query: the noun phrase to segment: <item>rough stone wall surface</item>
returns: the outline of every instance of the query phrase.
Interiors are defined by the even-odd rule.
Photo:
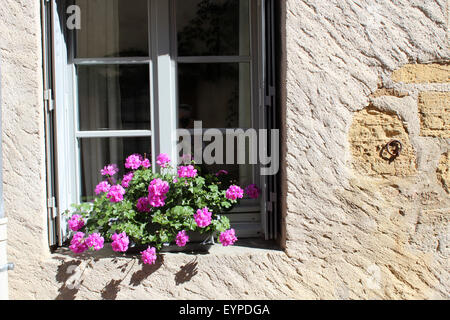
[[[3,174],[5,213],[8,220],[8,260],[15,263],[15,271],[9,273],[10,289],[9,298],[36,297],[33,293],[46,276],[38,267],[38,262],[49,257],[46,223],[46,203],[44,126],[43,122],[40,24],[39,1],[16,0],[12,1],[2,1],[0,8],[0,54],[2,94],[1,109],[2,114]]]
[[[436,167],[439,156],[449,148],[449,140],[421,137],[417,103],[418,95],[421,91],[449,92],[449,83],[420,83],[394,82],[391,73],[405,65],[411,64],[449,61],[450,55],[448,44],[448,1],[287,1],[286,20],[287,62],[286,71],[287,109],[286,174],[287,180],[286,245],[288,257],[299,260],[305,283],[316,286],[323,296],[341,290],[348,290],[350,297],[367,298],[413,298],[449,297],[447,220],[450,206],[448,197],[437,184]],[[348,135],[354,119],[370,105],[379,110],[395,114],[403,123],[417,159],[417,174],[410,176],[373,176],[352,170],[353,159]],[[428,224],[433,233],[424,231],[425,212],[431,212],[442,220],[442,225]],[[380,88],[394,96],[370,97]],[[425,237],[431,246],[423,247],[416,244],[421,237]],[[408,97],[399,98],[396,93],[407,93]],[[366,283],[367,276],[377,281]]]
[[[450,284],[448,265],[449,248],[448,235],[449,198],[438,178],[440,158],[450,149],[448,136],[422,136],[418,103],[421,92],[449,92],[448,75],[427,77],[404,72],[409,80],[401,81],[402,66],[430,63],[444,64],[450,60],[448,29],[449,6],[446,0],[415,1],[409,0],[388,1],[288,0],[282,2],[282,17],[285,36],[282,60],[284,66],[281,96],[285,97],[282,170],[284,174],[283,251],[237,247],[230,251],[216,250],[209,255],[166,254],[154,267],[143,267],[136,259],[118,256],[106,250],[99,255],[76,257],[64,251],[50,256],[46,247],[44,146],[41,83],[39,15],[38,2],[6,0],[0,8],[0,48],[2,65],[4,168],[6,210],[9,220],[9,258],[16,263],[16,270],[10,274],[10,298],[77,299],[212,298],[261,299],[305,298],[354,299],[449,298]],[[404,154],[417,165],[406,174],[399,168],[380,175],[377,170],[361,171],[355,165],[354,151],[356,140],[351,139],[352,124],[359,120],[368,122],[375,117],[375,132],[380,132],[374,147],[383,145],[386,126],[395,126],[406,146]],[[370,116],[369,109],[378,111]]]
[[[437,137],[450,138],[450,92],[421,92],[419,95],[419,111],[421,123],[421,135],[426,136]]]
[[[447,193],[450,193],[450,153],[448,152],[447,152],[441,156],[437,170],[437,176],[442,186]]]

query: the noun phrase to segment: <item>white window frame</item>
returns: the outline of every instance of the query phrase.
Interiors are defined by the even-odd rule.
[[[267,122],[266,114],[264,70],[265,57],[264,26],[264,0],[250,0],[250,36],[251,42],[250,57],[231,57],[227,56],[213,57],[178,57],[176,51],[175,0],[148,0],[149,34],[149,57],[74,59],[72,50],[67,50],[67,45],[73,48],[73,35],[61,29],[60,20],[64,21],[65,13],[57,4],[58,0],[50,0],[51,10],[53,17],[52,39],[53,45],[53,77],[55,132],[55,155],[56,195],[57,203],[58,241],[60,246],[65,238],[66,224],[61,214],[71,208],[71,204],[80,202],[80,169],[79,138],[126,137],[152,137],[152,164],[155,168],[155,154],[166,153],[173,159],[177,159],[177,138],[176,134],[177,124],[177,63],[211,62],[249,62],[251,73],[250,78],[252,89],[252,127],[264,129]],[[149,64],[151,123],[151,130],[78,131],[76,72],[76,65],[119,64]],[[244,200],[242,205],[235,208],[231,214],[227,214],[240,237],[259,237],[264,235],[266,239],[273,237],[268,234],[267,206],[271,204],[265,191],[268,177],[259,175],[259,185],[263,191],[258,204]],[[254,165],[255,171],[259,172],[261,165]]]

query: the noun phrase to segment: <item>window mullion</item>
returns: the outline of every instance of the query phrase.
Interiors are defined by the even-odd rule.
[[[151,16],[152,60],[155,61],[153,70],[155,106],[155,125],[155,154],[166,153],[175,163],[177,159],[176,148],[177,139],[176,132],[176,121],[177,117],[176,108],[176,88],[175,63],[172,59],[171,44],[171,31],[172,29],[170,15],[170,2],[166,0],[151,0]]]

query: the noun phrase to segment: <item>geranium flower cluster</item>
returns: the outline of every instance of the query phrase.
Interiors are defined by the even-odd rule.
[[[249,197],[249,198],[253,199],[257,199],[258,198],[260,193],[260,189],[258,188],[256,184],[251,184],[246,187],[245,192]]]
[[[71,230],[73,231],[77,231],[81,229],[85,224],[85,223],[81,216],[77,214],[74,214],[68,221],[68,225]]]
[[[126,252],[128,249],[129,241],[129,237],[125,234],[127,233],[123,232],[119,234],[115,233],[111,237],[113,242],[112,243],[111,245],[113,250],[117,252]]]
[[[156,248],[152,247],[148,247],[146,250],[141,252],[141,254],[142,262],[145,264],[153,264],[155,263],[157,258],[156,253]]]
[[[134,176],[134,173],[132,172],[130,172],[124,175],[121,183],[122,187],[127,188],[129,187],[129,183],[130,183]]]
[[[211,223],[211,218],[212,214],[206,206],[205,208],[196,210],[198,211],[194,215],[194,219],[197,225],[202,228],[209,226]]]
[[[148,200],[149,204],[153,207],[161,207],[165,205],[166,194],[169,190],[169,183],[158,178],[159,179],[156,179],[152,180],[148,188]]]
[[[116,164],[108,164],[110,165],[106,165],[102,170],[101,168],[101,174],[104,176],[109,176],[111,177],[114,176],[117,172],[118,174],[119,170]]]
[[[77,253],[82,253],[89,249],[90,248],[97,251],[103,248],[104,244],[104,239],[100,234],[96,233],[94,233],[85,238],[85,233],[81,232],[77,232],[73,237],[71,241],[71,243],[69,247],[72,252]]]
[[[129,156],[128,156],[125,162],[125,168],[133,170],[137,170],[138,169],[142,166],[144,168],[148,169],[151,165],[150,160],[146,158],[145,159],[139,154],[133,154]]]
[[[111,202],[115,203],[117,202],[121,202],[125,193],[125,189],[120,185],[115,185],[111,187],[108,192],[107,197],[110,201]]]
[[[99,195],[101,193],[105,193],[110,191],[111,185],[106,181],[102,181],[96,186],[95,191],[96,195]]]
[[[160,167],[164,168],[168,167],[169,163],[170,163],[170,159],[168,155],[164,153],[162,153],[157,157],[157,161],[156,162]]]
[[[244,192],[243,189],[238,186],[234,185],[232,185],[227,189],[226,194],[226,198],[230,200],[234,200],[243,198],[243,197]]]
[[[235,231],[234,229],[230,229],[221,233],[219,237],[219,241],[221,242],[223,246],[228,246],[232,245],[238,240],[236,236],[235,235]]]
[[[160,249],[165,242],[173,242],[180,247],[185,247],[190,240],[189,232],[211,233],[215,234],[220,232],[219,241],[224,246],[231,246],[238,240],[234,229],[230,229],[230,223],[227,217],[219,214],[232,206],[245,195],[252,199],[258,198],[261,191],[256,184],[250,184],[244,190],[238,185],[231,185],[227,170],[220,170],[215,174],[199,177],[198,167],[191,161],[173,168],[169,156],[163,153],[156,157],[156,164],[163,169],[153,172],[147,169],[151,167],[150,160],[136,153],[127,157],[124,165],[126,169],[121,180],[113,178],[120,171],[116,164],[108,164],[99,171],[104,178],[95,188],[95,194],[99,196],[94,202],[96,214],[91,217],[74,214],[67,223],[74,234],[69,247],[74,253],[82,253],[89,249],[98,251],[104,247],[104,238],[110,239],[112,249],[116,252],[126,252],[131,247],[150,243],[155,246],[148,246],[146,250],[140,252],[143,264],[155,264],[157,259],[157,248]],[[99,222],[96,226],[96,218]]]
[[[182,247],[184,247],[189,240],[189,236],[187,234],[185,230],[181,230],[183,231],[179,231],[176,237],[176,242],[177,246]]]
[[[148,197],[142,197],[138,199],[136,206],[139,212],[151,212],[151,208]]]
[[[197,176],[197,170],[193,165],[189,165],[187,166],[180,166],[178,169],[178,176],[181,178],[193,178]]]

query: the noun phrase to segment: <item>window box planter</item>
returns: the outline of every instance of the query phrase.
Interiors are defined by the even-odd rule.
[[[141,253],[144,264],[155,264],[157,252],[208,252],[214,242],[214,234],[223,246],[233,245],[237,240],[234,229],[230,229],[230,221],[223,213],[231,209],[244,196],[244,190],[232,182],[223,169],[216,174],[208,174],[202,177],[194,162],[174,168],[170,167],[170,160],[166,154],[159,155],[156,162],[161,167],[158,173],[152,170],[149,160],[136,153],[126,158],[125,167],[128,171],[121,180],[114,177],[120,169],[114,164],[105,166],[100,172],[106,179],[100,182],[95,189],[97,196],[92,203],[75,206],[78,210],[76,214],[72,214],[68,224],[74,234],[69,247],[74,253],[81,253],[87,250],[102,250],[105,241],[111,241],[111,248],[118,253]],[[252,198],[258,190],[254,184],[246,187],[246,193]]]
[[[208,253],[211,247],[215,244],[214,235],[210,233],[201,234],[200,232],[190,231],[186,233],[188,234],[190,241],[185,246],[181,247],[177,246],[175,242],[169,243],[163,243],[161,248],[159,252],[164,253],[174,253],[178,252],[193,253]],[[138,254],[143,251],[147,249],[148,246],[134,243],[131,243],[126,253],[134,254]]]

